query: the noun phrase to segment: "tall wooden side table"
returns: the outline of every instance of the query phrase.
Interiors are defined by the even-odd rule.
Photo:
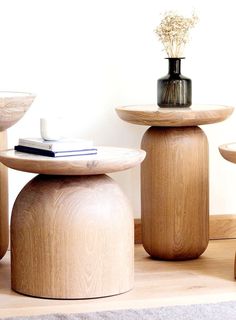
[[[135,124],[152,126],[146,132],[143,137],[141,147],[148,153],[141,167],[142,236],[143,244],[146,251],[154,258],[169,260],[181,260],[197,258],[204,252],[208,244],[209,214],[209,197],[208,158],[208,143],[206,135],[197,125],[209,124],[224,121],[233,111],[233,107],[219,106],[193,106],[189,108],[159,108],[154,105],[134,106],[120,107],[115,109],[122,120]]]
[[[236,163],[236,143],[230,143],[226,144],[219,146],[219,150],[223,158],[233,163]],[[236,280],[236,254],[235,256],[234,271],[234,276]]]
[[[91,298],[108,296],[126,292],[133,287],[134,231],[132,210],[125,196],[117,184],[108,176],[103,174],[127,169],[138,165],[145,157],[145,151],[132,149],[105,147],[99,147],[97,155],[51,158],[17,152],[11,150],[0,152],[0,161],[7,166],[17,170],[39,174],[24,187],[16,199],[13,209],[11,223],[11,276],[13,290],[24,294],[38,297],[72,299],[79,298]]]
[[[27,111],[31,105],[35,98],[34,94],[22,92],[10,92],[0,91],[0,150],[3,150],[7,148],[7,130],[19,121],[24,115]],[[8,248],[9,242],[9,233],[8,210],[8,173],[6,167],[0,163],[0,259],[4,256]]]

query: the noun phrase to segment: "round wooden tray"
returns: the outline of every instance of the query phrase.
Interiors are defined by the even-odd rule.
[[[210,124],[223,121],[232,114],[234,108],[230,106],[216,105],[194,105],[189,108],[160,108],[155,105],[144,105],[140,106],[129,106],[119,107],[115,109],[121,119],[128,122],[139,125],[158,126],[174,127],[175,126],[195,126],[199,125]]]
[[[220,146],[219,145],[219,150],[222,156],[222,157],[231,162],[236,163],[236,142],[232,143],[224,144]]]
[[[55,158],[24,153],[12,150],[8,150],[0,152],[0,162],[1,162],[8,167],[16,170],[34,173],[57,175],[91,175],[109,173],[128,169],[137,165],[142,162],[146,155],[145,151],[141,150],[115,147],[98,147],[98,153],[95,155],[91,155],[75,156]]]

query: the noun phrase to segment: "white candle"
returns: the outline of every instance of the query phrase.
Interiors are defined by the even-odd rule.
[[[41,118],[40,121],[40,127],[41,137],[45,140],[59,140],[63,138],[64,136],[63,119],[59,117],[52,117],[50,118]]]

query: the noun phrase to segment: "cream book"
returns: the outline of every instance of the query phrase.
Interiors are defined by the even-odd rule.
[[[22,146],[35,148],[43,150],[47,150],[55,152],[56,152],[77,151],[89,149],[94,146],[93,145],[93,141],[92,140],[80,139],[65,139],[54,141],[47,141],[41,138],[20,138],[19,141],[19,146]]]

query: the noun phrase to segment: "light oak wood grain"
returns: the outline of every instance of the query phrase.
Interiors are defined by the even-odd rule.
[[[216,215],[210,216],[210,239],[225,239],[236,238],[236,215],[226,214],[224,215]]]
[[[209,215],[209,197],[208,166],[208,145],[207,138],[203,131],[197,127],[175,128],[165,128],[151,127],[145,133],[142,140],[142,147],[147,153],[146,158],[142,164],[141,169],[141,191],[142,213],[142,227],[143,245],[146,250],[152,257],[161,259],[174,260],[179,260],[196,258],[202,254],[206,248],[208,243]]]
[[[6,166],[0,163],[0,259],[4,256],[7,250],[9,243],[9,233],[8,212],[8,170]],[[7,147],[7,133],[7,131],[0,132],[0,150],[6,149]]]
[[[11,291],[10,286],[10,263],[9,252],[0,263],[0,317],[24,316],[37,315],[56,313],[69,313],[90,312],[102,310],[129,309],[148,308],[175,305],[183,305],[205,303],[212,303],[226,301],[236,301],[236,289],[233,272],[233,263],[236,244],[236,240],[219,240],[215,241],[210,241],[207,249],[203,255],[198,259],[187,261],[165,261],[151,260],[141,245],[135,246],[135,276],[134,289],[124,294],[102,299],[74,300],[64,300],[40,299],[24,296]]]
[[[236,238],[236,215],[233,215],[225,214],[223,215],[210,215],[209,220],[209,237],[211,240],[230,239]],[[134,224],[135,222],[135,244],[142,244],[142,224],[141,219],[135,219]]]
[[[223,158],[233,163],[236,163],[236,143],[234,142],[232,143],[224,144],[220,146],[219,147],[220,154],[221,154]]]
[[[35,98],[35,96],[29,93],[17,92],[6,92],[0,91],[0,150],[7,149],[7,134],[6,130],[20,120],[29,108]],[[9,238],[8,217],[8,177],[7,168],[2,164],[0,164],[0,259],[3,257],[8,247]]]
[[[19,92],[4,92],[0,91],[0,131],[3,131],[7,129],[12,126],[22,118],[31,105],[35,98],[34,94],[29,93]]]
[[[219,150],[223,158],[233,163],[236,163],[236,143],[234,142],[232,143],[230,143],[219,146]],[[236,256],[235,254],[235,258],[234,273],[236,279]]]
[[[108,173],[124,170],[128,169],[137,165],[144,159],[146,151],[126,148],[106,147],[98,147],[98,153],[95,155],[74,156],[68,157],[53,158],[18,152],[13,150],[4,151],[0,152],[0,162],[13,169],[28,172],[44,174],[59,175],[90,175]]]
[[[235,253],[234,266],[234,277],[236,280],[236,253]]]
[[[30,181],[23,189],[17,198],[13,208],[11,224],[11,237],[12,287],[15,291],[32,296],[54,298],[72,299],[77,298],[90,298],[113,295],[129,291],[133,286],[134,240],[133,216],[129,203],[119,187],[111,178],[105,175],[89,176],[80,176],[66,177],[39,175]]]
[[[129,122],[133,124],[153,126],[163,126],[167,127],[180,126],[193,126],[216,123],[224,120],[231,115],[234,109],[232,106],[214,105],[194,105],[189,108],[160,108],[154,105],[142,105],[140,106],[128,106],[120,107],[116,108],[116,112],[122,120]]]

